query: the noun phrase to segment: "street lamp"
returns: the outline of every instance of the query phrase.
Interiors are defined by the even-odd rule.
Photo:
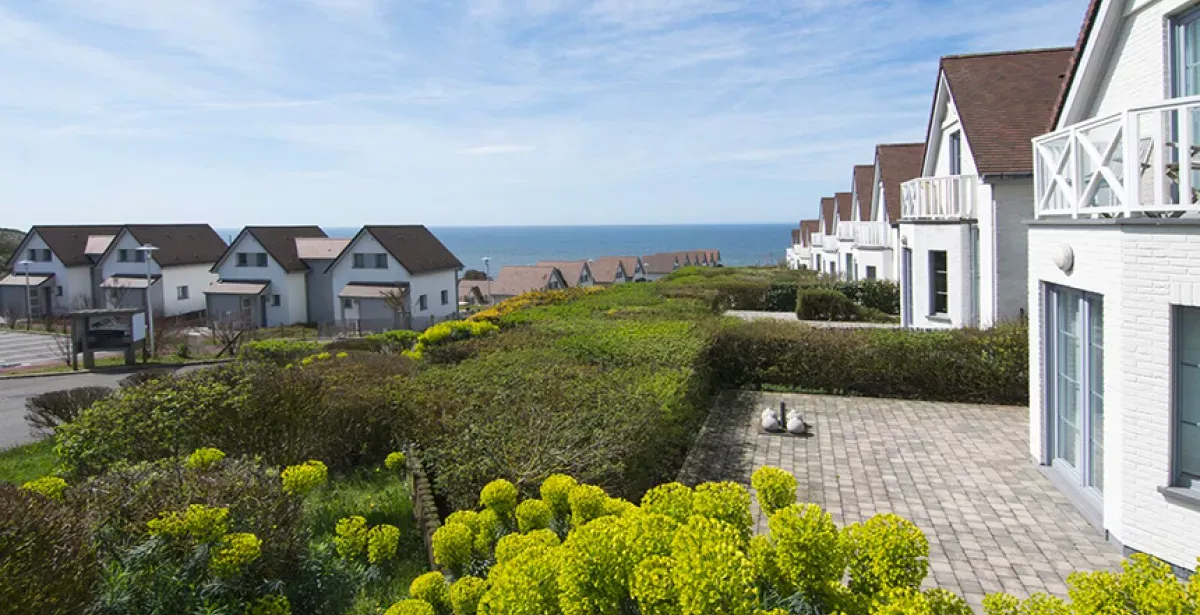
[[[30,325],[32,317],[32,308],[30,278],[30,269],[32,262],[28,260],[22,260],[16,264],[23,266],[25,275],[25,292],[26,314],[26,331],[30,330]]]
[[[487,298],[488,304],[493,303],[491,288],[490,265],[491,257],[485,255],[482,259],[485,266],[485,275],[487,282],[488,297]]]
[[[153,316],[150,291],[152,285],[151,262],[153,253],[160,249],[148,243],[136,248],[143,255],[146,266],[146,283],[145,296],[146,314],[148,330],[148,338],[149,356],[154,358],[155,352],[155,346],[153,322]]]

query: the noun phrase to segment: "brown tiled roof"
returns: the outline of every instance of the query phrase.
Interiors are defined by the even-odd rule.
[[[791,245],[799,245],[801,242],[802,231],[798,228],[791,230]]]
[[[858,197],[859,219],[865,221],[870,219],[874,178],[875,170],[874,165],[856,165],[853,169],[853,184]]]
[[[458,296],[460,300],[468,300],[471,295],[477,293],[480,298],[486,299],[487,295],[486,291],[487,281],[471,280],[460,280],[458,284]]]
[[[940,75],[944,74],[979,175],[1031,173],[1033,168],[1031,139],[1045,132],[1046,123],[1053,113],[1072,52],[1071,48],[1048,49],[942,57]],[[933,129],[931,112],[929,130]]]
[[[120,231],[121,225],[76,225],[74,226],[33,226],[30,234],[36,232],[65,266],[91,265],[90,261],[85,253],[89,236],[103,235],[114,236]],[[20,260],[15,254],[13,260]]]
[[[821,219],[824,223],[824,228],[827,233],[831,232],[836,218],[836,201],[834,197],[825,197],[821,199]]]
[[[674,271],[677,261],[682,267],[682,262],[679,258],[679,253],[657,253],[642,257],[644,272],[651,274],[668,274]]]
[[[1098,17],[1101,0],[1090,0],[1077,40],[1066,69],[1065,77],[1062,81],[1050,120],[1045,132],[1051,132],[1055,130],[1060,117],[1072,84],[1075,78],[1088,39]]]
[[[853,212],[852,194],[847,192],[840,192],[835,194],[837,209],[837,219],[840,221],[851,221]]]
[[[137,242],[143,245],[149,244],[158,248],[154,253],[153,260],[161,267],[181,266],[216,263],[228,248],[225,242],[213,228],[207,224],[164,224],[162,225],[129,225],[125,227]]]
[[[542,290],[546,289],[553,275],[557,272],[562,275],[557,268],[550,266],[504,266],[500,270],[491,285],[492,294],[503,296],[515,296],[526,292]]]
[[[423,225],[384,226],[372,225],[363,227],[363,231],[370,233],[408,272],[415,274],[452,269],[460,269],[464,266],[455,255]]]
[[[244,228],[242,232],[248,234],[261,244],[266,251],[285,271],[292,272],[308,271],[308,267],[300,258],[297,251],[295,239],[300,238],[323,238],[327,237],[326,233],[317,226],[250,226]],[[224,259],[229,252],[237,242],[236,238],[219,260]]]
[[[804,245],[811,245],[811,239],[813,234],[819,232],[819,220],[803,220],[801,224],[800,228]]]
[[[558,268],[569,286],[574,287],[578,285],[584,269],[587,265],[587,261],[582,260],[576,261],[538,261],[537,266],[549,266]],[[595,274],[589,266],[588,270],[594,279]]]
[[[880,175],[883,186],[882,194],[887,211],[889,223],[899,222],[902,213],[901,198],[901,183],[920,176],[922,172],[922,164],[926,146],[925,143],[909,143],[907,144],[881,144],[876,147],[876,163],[880,168]]]
[[[621,268],[624,268],[626,277],[632,277],[636,260],[631,257],[603,257],[589,261],[589,267],[595,281],[599,283],[614,283],[616,279],[616,275]],[[626,265],[627,260],[632,265]]]

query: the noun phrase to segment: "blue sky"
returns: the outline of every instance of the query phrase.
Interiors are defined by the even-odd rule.
[[[26,227],[35,223],[203,221],[223,228],[254,223],[312,223],[335,226],[398,222],[438,225],[776,222],[811,216],[821,195],[849,188],[852,164],[871,163],[874,144],[922,139],[939,58],[943,54],[1069,45],[1077,32],[1086,0],[376,0],[12,0],[0,3],[0,226]]]

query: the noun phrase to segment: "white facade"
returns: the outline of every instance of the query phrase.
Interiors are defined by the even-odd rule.
[[[364,232],[358,235],[332,267],[330,278],[333,286],[334,312],[342,320],[358,318],[359,306],[343,301],[337,294],[348,284],[354,283],[395,284],[407,283],[409,287],[409,307],[414,329],[423,329],[432,324],[454,318],[457,314],[457,270],[449,269],[419,274],[410,274],[370,233]],[[387,268],[353,268],[355,253],[367,255],[386,254]],[[421,297],[425,297],[423,309]],[[364,262],[373,260],[369,256]],[[347,315],[346,307],[351,311]]]
[[[14,254],[12,260],[13,274],[18,276],[25,273],[25,268],[16,264],[23,260],[36,261],[29,264],[28,271],[32,274],[54,274],[53,288],[48,289],[49,303],[54,312],[62,312],[70,309],[72,301],[77,297],[90,303],[92,296],[90,265],[69,267],[63,264],[39,235],[34,231],[29,233],[20,247],[20,251]],[[42,313],[46,306],[34,304],[33,309],[34,314]],[[44,304],[47,298],[45,294],[40,294],[36,300]],[[49,261],[39,260],[44,256],[45,252],[49,252]],[[30,250],[37,251],[37,255],[31,256]]]
[[[269,327],[307,323],[307,302],[305,282],[305,272],[287,272],[249,232],[243,232],[229,249],[226,256],[215,271],[221,281],[257,281],[268,282],[269,286],[263,296],[265,316],[259,325]],[[253,254],[266,254],[265,266],[259,267],[255,257],[249,256],[244,266],[239,266],[239,253]],[[218,314],[210,314],[211,317],[218,317]]]
[[[1178,120],[1187,103],[1172,101],[1174,95],[1193,102],[1200,89],[1193,76],[1170,77],[1176,68],[1170,58],[1196,56],[1198,49],[1184,48],[1198,31],[1195,2],[1142,0],[1101,3],[1054,133],[1035,139],[1037,221],[1029,229],[1027,298],[1031,307],[1030,452],[1107,534],[1127,549],[1147,553],[1185,570],[1194,570],[1200,551],[1200,405],[1195,371],[1196,329],[1187,326],[1200,304],[1200,221],[1195,204],[1177,197],[1196,187],[1195,174],[1169,177],[1174,153],[1200,141],[1195,126]],[[1182,126],[1178,131],[1159,130],[1164,124]],[[1111,150],[1123,153],[1115,159],[1102,156]],[[1063,356],[1085,360],[1080,368]],[[1074,351],[1081,339],[1087,352]]]
[[[871,194],[859,194],[855,186],[854,197],[856,201],[855,212],[856,218],[853,254],[856,271],[852,272],[855,279],[897,280],[893,250],[895,234],[888,221],[883,201],[882,181],[880,164],[876,159]],[[861,215],[858,205],[858,199],[864,199],[870,202],[870,211],[869,218],[865,220],[856,219]]]

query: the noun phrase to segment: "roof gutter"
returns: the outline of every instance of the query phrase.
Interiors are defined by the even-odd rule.
[[[980,174],[980,180],[997,179],[1028,179],[1033,177],[1033,171],[1029,171],[1027,172],[1012,172],[994,173]]]

